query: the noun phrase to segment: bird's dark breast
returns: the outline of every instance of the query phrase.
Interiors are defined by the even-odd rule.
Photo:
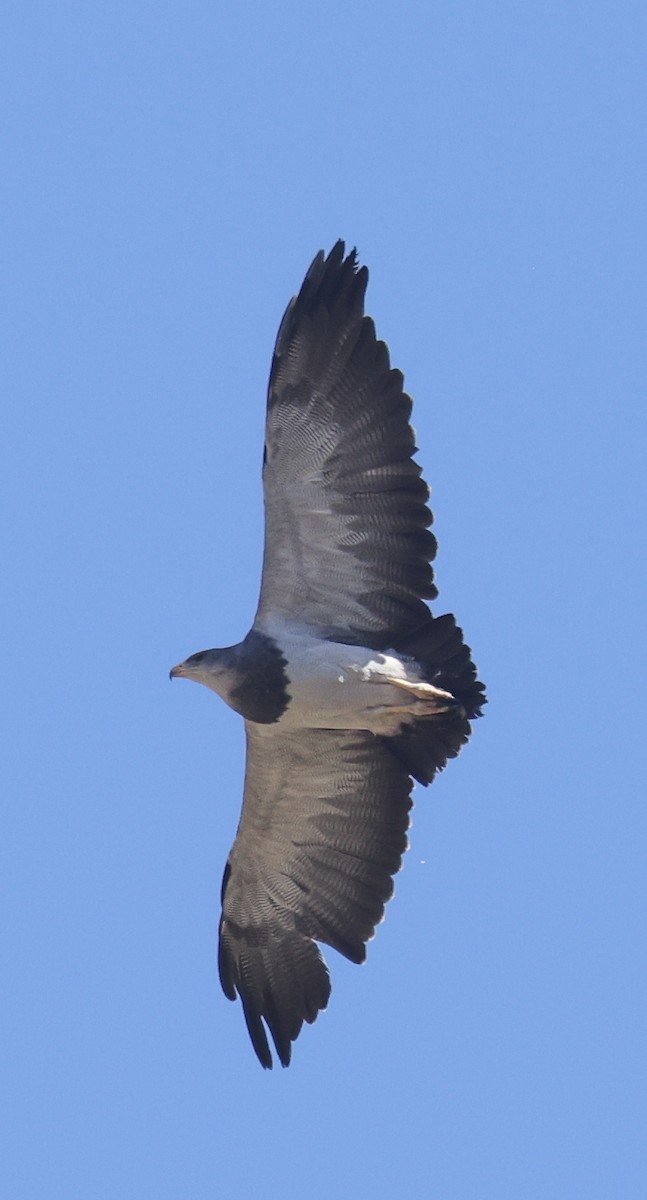
[[[236,668],[239,677],[228,698],[231,706],[247,720],[262,724],[269,724],[278,721],[288,707],[290,696],[288,688],[289,681],[286,671],[287,662],[277,643],[272,638],[252,630],[237,649]]]

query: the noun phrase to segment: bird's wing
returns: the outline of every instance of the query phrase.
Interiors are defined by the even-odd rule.
[[[281,615],[317,629],[325,637],[384,648],[396,632],[408,634],[430,619],[424,600],[436,595],[430,563],[435,554],[436,542],[429,529],[428,489],[414,460],[415,444],[410,424],[411,400],[403,390],[403,374],[390,368],[387,346],[376,338],[373,321],[363,315],[368,270],[358,267],[354,250],[344,259],[344,243],[338,242],[326,259],[322,252],[315,258],[298,295],[289,305],[278,333],[269,383],[264,472],[266,520],[264,565],[256,628],[270,628],[274,616]]]
[[[226,995],[232,1000],[240,994],[250,1037],[262,1065],[269,1068],[273,1062],[263,1021],[270,1031],[283,1066],[290,1062],[291,1046],[305,1022],[312,1022],[329,1001],[330,976],[314,939],[332,946],[354,962],[364,961],[366,941],[372,936],[393,890],[392,875],[399,869],[406,846],[411,784],[407,771],[380,740],[365,731],[300,730],[287,733],[246,722],[247,758],[244,805],[238,833],[225,870],[219,953],[220,978]]]

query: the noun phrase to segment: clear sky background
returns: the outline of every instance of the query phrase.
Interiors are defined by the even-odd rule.
[[[21,3],[6,4],[2,32],[2,336],[3,934],[1,1195],[9,1200],[163,1200],[423,1197],[427,1200],[621,1200],[645,1196],[645,640],[645,4],[626,2],[333,2]],[[410,850],[386,916],[361,970],[331,953],[333,1002],[297,1043],[291,1069],[263,1072],[253,1056],[240,1011],[220,993],[215,959],[221,873],[237,824],[243,781],[243,723],[207,690],[167,680],[170,666],[195,650],[239,640],[254,616],[262,552],[261,463],[266,379],[278,321],[315,253],[343,236],[371,269],[367,306],[415,400],[414,421],[437,520],[439,611],[456,611],[489,687],[490,703],[469,747],[429,791],[417,790]]]

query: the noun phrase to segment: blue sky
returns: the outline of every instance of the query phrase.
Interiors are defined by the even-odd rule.
[[[247,3],[9,4],[3,21],[2,438],[3,817],[2,1194],[13,1200],[175,1200],[179,1197],[419,1197],[446,1200],[644,1196],[645,542],[645,7],[637,3]],[[363,969],[328,954],[334,989],[329,1011],[301,1035],[290,1071],[262,1072],[250,1050],[240,1010],[221,995],[215,961],[219,885],[242,797],[242,723],[206,690],[167,682],[169,666],[193,651],[239,640],[254,615],[263,545],[260,470],[266,378],[278,320],[315,252],[343,236],[371,271],[367,304],[415,400],[414,423],[437,518],[439,611],[456,611],[489,686],[490,704],[469,748],[428,791],[418,790],[409,856]]]

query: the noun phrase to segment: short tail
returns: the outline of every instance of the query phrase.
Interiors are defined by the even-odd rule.
[[[472,661],[470,648],[464,643],[462,631],[450,613],[430,620],[394,646],[399,652],[416,660],[422,668],[424,681],[451,693],[457,704],[442,715],[418,720],[402,728],[400,733],[386,740],[391,750],[418,782],[428,785],[450,758],[455,758],[469,738],[471,730],[470,721],[480,716],[486,700],[484,685],[477,680],[475,667]]]

